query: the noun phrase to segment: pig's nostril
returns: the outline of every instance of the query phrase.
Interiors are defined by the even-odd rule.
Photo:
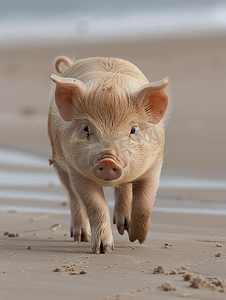
[[[109,159],[105,159],[97,163],[93,168],[93,172],[96,177],[103,180],[115,180],[121,177],[123,172],[123,170],[121,166],[117,164],[113,161]]]

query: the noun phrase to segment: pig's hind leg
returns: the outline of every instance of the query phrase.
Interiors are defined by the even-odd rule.
[[[113,223],[116,224],[119,233],[122,235],[124,234],[124,230],[127,230],[129,233],[130,217],[131,210],[132,194],[132,184],[130,183],[125,183],[127,184],[123,184],[120,186],[115,188],[115,204],[113,218]]]
[[[70,182],[68,174],[60,167],[56,164],[54,164],[54,166],[56,170],[63,185],[66,189],[70,203],[71,217],[71,228],[70,226],[71,235],[74,239],[74,241],[79,241],[77,242],[83,241],[87,242],[90,241],[91,235],[89,220],[78,198],[78,195],[75,195],[72,190],[70,186]]]

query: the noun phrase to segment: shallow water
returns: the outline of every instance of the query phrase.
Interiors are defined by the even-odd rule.
[[[60,186],[61,184],[56,174],[54,173],[35,172],[27,171],[28,172],[22,171],[0,170],[0,187],[21,186],[32,186],[36,187],[41,186],[50,186],[48,185]],[[165,189],[226,189],[226,182],[222,180],[214,180],[198,178],[181,177],[173,176],[162,176],[160,182],[160,188]]]
[[[56,186],[60,186],[60,182],[55,174],[49,173],[45,174],[44,172],[34,172],[16,171],[0,170],[0,187],[25,186],[24,187],[28,186],[32,186],[37,187],[53,185]]]
[[[34,167],[48,167],[48,162],[47,160],[40,157],[35,156],[28,153],[20,152],[16,150],[0,148],[0,165],[20,166],[27,167],[25,166]]]
[[[180,207],[180,206],[179,202],[177,207],[170,207],[170,201],[167,206],[158,206],[158,205],[162,200],[160,199],[156,199],[156,203],[153,208],[152,212],[172,213],[185,214],[189,214],[210,215],[214,215],[225,216],[226,214],[226,204],[224,207],[216,208],[218,206],[217,204],[215,208],[207,208],[205,207],[205,203],[201,202],[198,204],[201,204],[200,207]],[[43,199],[38,199],[39,203],[37,203],[37,206],[32,206],[26,205],[4,204],[0,204],[0,210],[5,211],[19,212],[23,212],[27,213],[29,212],[36,213],[65,214],[69,214],[70,212],[69,208],[64,208],[46,207],[38,206],[42,204]],[[107,199],[107,201],[110,207],[114,207],[114,201],[109,201],[109,199]]]
[[[39,201],[61,202],[67,200],[66,193],[65,195],[58,193],[59,194],[53,193],[47,193],[35,191],[12,190],[3,189],[1,189],[0,192],[0,199],[9,199],[20,200]]]
[[[0,173],[0,210],[5,211],[31,212],[38,213],[69,213],[69,207],[62,207],[61,203],[67,200],[66,195],[63,190],[59,193],[59,188],[61,184],[56,174],[54,173],[53,168],[49,167],[47,159],[33,155],[14,150],[0,149],[0,166],[2,166]],[[157,199],[153,211],[159,212],[197,214],[226,215],[226,203],[205,201]],[[207,190],[216,189],[226,189],[226,182],[223,180],[215,180],[199,178],[171,176],[161,176],[160,189],[202,189]],[[105,193],[108,202],[110,206],[114,205],[112,189],[107,189]],[[54,190],[57,186],[58,190]],[[15,170],[12,169],[15,165]]]
[[[165,201],[161,199],[157,199],[158,204],[154,206],[152,211],[154,212],[171,213],[186,214],[190,214],[195,215],[193,214],[206,215],[213,215],[226,216],[226,204],[222,205],[221,204],[219,208],[212,208],[214,207],[207,208],[203,202],[195,203],[200,205],[200,207],[180,207],[178,204],[178,207],[171,207],[169,202],[167,206],[158,206],[159,202],[163,202]],[[69,208],[62,208],[46,207],[23,205],[10,205],[2,204],[4,205],[0,205],[0,209],[3,211],[16,212],[32,213],[59,214],[70,214],[70,212]],[[112,207],[114,206],[114,201],[108,201],[109,206]]]
[[[69,214],[70,212],[68,208],[66,209],[42,207],[35,207],[19,205],[0,205],[0,209],[3,211],[15,212],[32,213],[52,214]]]

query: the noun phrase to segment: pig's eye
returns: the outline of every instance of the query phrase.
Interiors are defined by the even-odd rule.
[[[91,133],[90,134],[89,127],[86,125],[83,130],[84,130],[84,131],[87,135],[87,137],[89,137]]]
[[[133,126],[131,129],[130,134],[136,134],[138,129],[136,126]]]

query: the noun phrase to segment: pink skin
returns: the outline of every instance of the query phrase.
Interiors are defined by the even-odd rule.
[[[93,174],[97,179],[96,183],[84,177],[73,169],[71,169],[71,180],[74,184],[75,191],[80,197],[87,213],[90,222],[92,233],[92,250],[96,253],[107,253],[114,249],[110,222],[110,218],[107,203],[104,197],[102,187],[104,180],[107,186],[114,182],[118,186],[117,182],[123,177],[124,169],[129,164],[129,151],[121,152],[119,147],[112,147],[112,142],[111,147],[109,143],[108,148],[102,149],[101,159],[95,158],[96,163],[93,167]],[[127,183],[123,185],[115,190],[115,205],[113,222],[117,225],[119,233],[123,234],[125,229],[128,231],[129,237],[132,242],[137,239],[140,243],[144,242],[149,229],[151,212],[155,196],[158,186],[159,174],[152,176],[146,174],[139,182]],[[127,139],[131,129],[135,122],[124,130],[127,134]],[[135,138],[132,134],[130,138]],[[101,223],[97,221],[101,219]],[[137,122],[135,127],[138,127]]]
[[[93,171],[94,175],[98,178],[102,180],[107,180],[107,181],[119,179],[122,176],[123,170],[121,166],[110,159],[104,159],[102,160],[94,166]]]
[[[111,252],[114,248],[108,205],[104,197],[102,186],[108,186],[115,187],[115,204],[113,220],[121,235],[127,229],[130,241],[144,242],[149,228],[151,211],[158,186],[162,162],[164,143],[164,131],[162,125],[158,126],[158,133],[161,141],[157,143],[153,138],[153,144],[145,141],[141,136],[135,134],[138,124],[132,121],[145,120],[151,124],[159,124],[165,114],[168,104],[168,96],[166,90],[169,81],[166,79],[157,83],[149,83],[139,70],[129,63],[118,59],[106,59],[100,58],[84,60],[80,66],[80,61],[73,65],[65,58],[57,59],[56,66],[63,62],[70,67],[69,77],[60,77],[55,75],[51,77],[57,86],[51,103],[48,126],[50,140],[53,151],[53,158],[54,166],[62,182],[66,188],[71,205],[71,234],[76,241],[88,241],[91,235],[92,250],[96,253],[104,253]],[[97,111],[101,112],[93,117],[91,112],[84,116],[86,120],[85,127],[74,135],[73,121],[81,116],[80,111],[90,111],[90,100],[92,104],[98,103]],[[129,106],[119,92],[119,84],[121,79],[123,83],[121,89],[131,89],[135,106]],[[104,100],[115,101],[114,93],[122,101],[115,107]],[[125,114],[125,120],[121,124],[120,107]],[[102,88],[102,82],[107,83],[110,89]],[[98,99],[103,101],[96,102],[96,92],[99,92]],[[98,78],[99,74],[104,76],[99,83]],[[113,117],[107,112],[113,108]],[[116,130],[125,125],[124,129],[120,132]],[[132,108],[133,118],[128,112]],[[107,116],[103,124],[102,116]],[[108,128],[108,124],[113,124],[113,128]],[[152,139],[151,131],[148,138]]]
[[[133,195],[131,215],[131,221],[129,227],[129,238],[131,242],[134,242],[137,238],[140,244],[145,241],[149,229],[150,223],[150,219],[151,213],[159,183],[159,175],[155,175],[154,177],[147,177],[142,181],[138,183],[133,183]]]
[[[138,123],[132,123],[124,128],[122,136],[112,142],[111,148],[104,150],[103,153],[101,160],[98,161],[93,167],[93,174],[99,179],[109,181],[116,180],[123,176],[123,168],[124,168],[128,165],[129,161],[129,154],[125,144],[126,139],[129,135],[130,138],[129,132],[130,132],[132,127],[138,127]]]
[[[132,194],[132,188],[133,184],[131,183],[127,183],[120,185],[120,187],[116,187],[114,191],[115,193],[115,204],[113,216],[113,223],[116,224],[119,233],[122,235],[124,234],[124,230],[127,230],[129,233],[130,219],[131,210]]]
[[[110,253],[114,248],[113,238],[111,230],[110,219],[108,205],[104,197],[103,191],[102,187],[98,185],[92,181],[84,177],[76,171],[73,168],[69,167],[69,174],[70,178],[73,183],[73,192],[79,196],[85,208],[87,215],[89,219],[91,228],[92,236],[91,242],[92,246],[92,251],[96,253]]]
[[[89,242],[91,237],[91,233],[89,221],[85,212],[82,207],[77,195],[74,193],[69,183],[70,181],[67,172],[65,172],[56,162],[54,165],[55,170],[59,173],[58,174],[61,181],[61,182],[67,190],[68,192],[68,196],[70,200],[71,218],[71,237],[73,237],[75,241],[79,242],[86,241],[84,242]]]

